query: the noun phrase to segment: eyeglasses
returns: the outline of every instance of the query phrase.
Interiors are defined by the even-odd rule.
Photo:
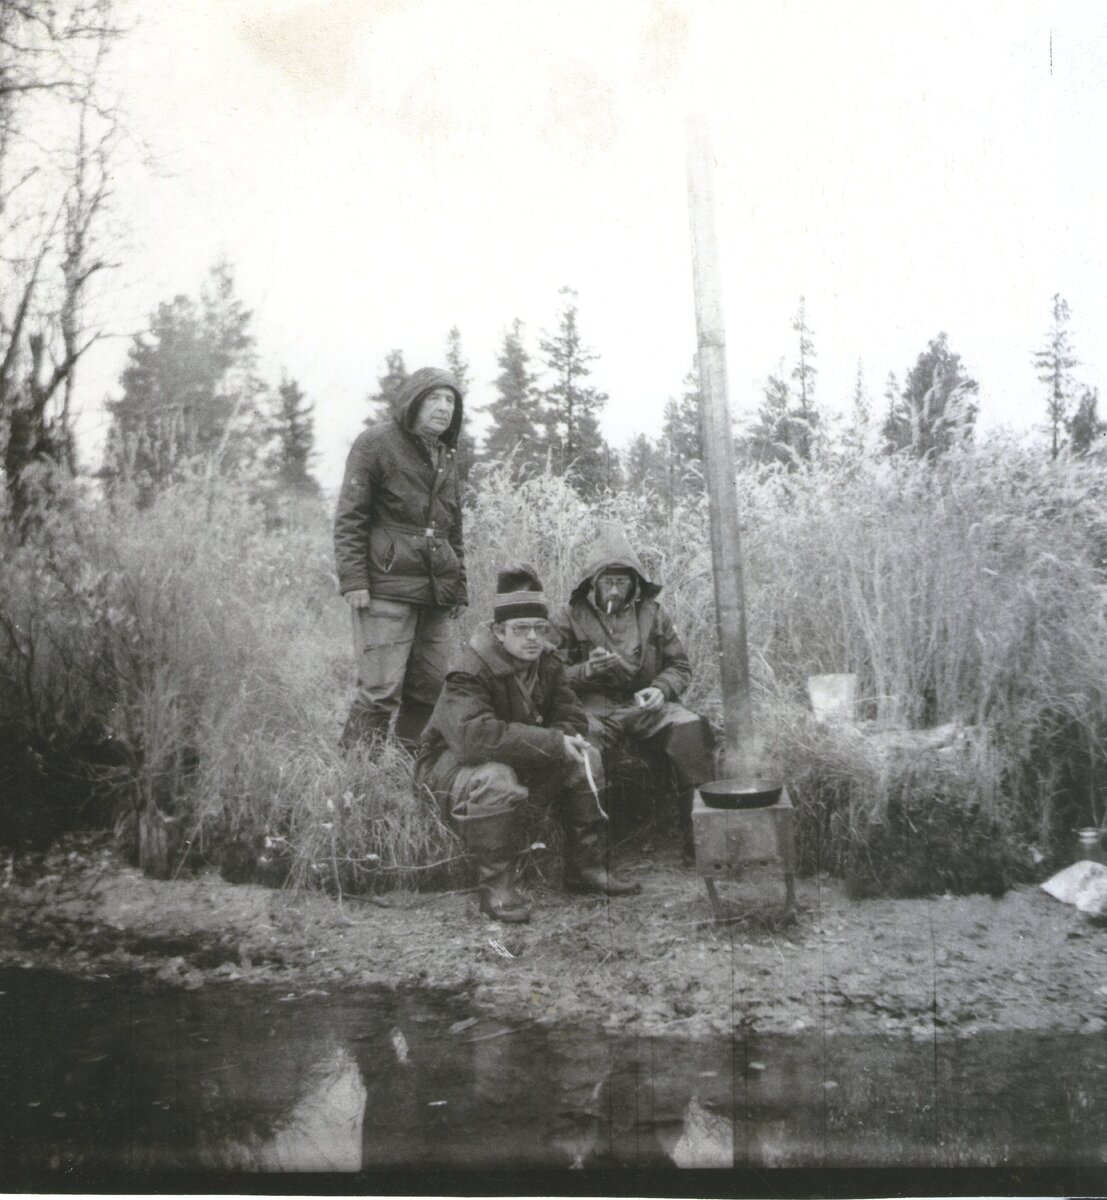
[[[512,634],[523,637],[534,635],[540,637],[544,636],[549,630],[549,624],[545,621],[524,622],[520,621],[511,621],[505,624],[505,629]]]

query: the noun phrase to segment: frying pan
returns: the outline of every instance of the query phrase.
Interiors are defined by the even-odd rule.
[[[724,779],[701,784],[698,790],[705,805],[710,808],[723,809],[751,809],[771,806],[779,800],[783,787],[782,781],[757,777]]]

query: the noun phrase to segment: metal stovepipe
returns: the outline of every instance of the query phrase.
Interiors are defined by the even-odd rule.
[[[696,313],[701,424],[708,498],[725,739],[723,766],[726,775],[739,776],[750,772],[753,749],[753,728],[743,576],[732,425],[729,411],[725,336],[712,181],[713,163],[706,119],[698,115],[688,119],[688,179],[694,294]]]

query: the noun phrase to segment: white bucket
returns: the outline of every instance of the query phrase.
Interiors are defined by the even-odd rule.
[[[813,712],[818,721],[854,721],[857,684],[857,674],[826,674],[809,676],[807,680],[807,689]]]

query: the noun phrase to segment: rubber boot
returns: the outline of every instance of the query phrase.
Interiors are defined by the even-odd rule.
[[[494,920],[506,923],[527,923],[530,919],[532,911],[529,901],[515,886],[516,860],[514,855],[505,860],[478,859],[478,880],[480,900],[480,911]]]
[[[515,811],[509,810],[472,816],[454,812],[453,817],[462,834],[468,851],[476,859],[481,912],[493,919],[507,923],[522,923],[530,920],[531,908],[528,900],[515,886],[519,821]]]
[[[367,746],[373,751],[380,746],[388,736],[391,714],[387,710],[371,709],[355,700],[351,706],[339,742],[340,748],[346,751],[359,744]]]
[[[419,740],[433,712],[433,706],[421,703],[404,702],[399,709],[394,729],[394,736],[401,746],[414,758],[417,753]]]
[[[569,831],[569,850],[565,873],[565,886],[567,891],[612,896],[638,894],[641,890],[640,885],[620,878],[609,870],[606,861],[606,827],[601,821],[578,825]]]

